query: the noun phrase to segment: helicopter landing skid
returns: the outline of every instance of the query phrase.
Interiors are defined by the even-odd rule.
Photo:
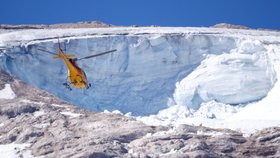
[[[68,83],[63,83],[63,84],[68,90],[72,91],[72,89]]]
[[[87,89],[89,89],[91,87],[91,83],[89,83],[86,88]]]

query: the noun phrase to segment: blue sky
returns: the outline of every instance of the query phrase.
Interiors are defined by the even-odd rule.
[[[280,0],[1,0],[0,19],[0,24],[47,24],[84,21],[101,21],[115,25],[121,25],[125,26],[132,25],[138,25],[145,26],[149,25],[170,26],[211,26],[215,24],[223,22],[248,26],[254,28],[261,28],[280,29]]]

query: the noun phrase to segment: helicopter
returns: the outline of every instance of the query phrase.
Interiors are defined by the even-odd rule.
[[[68,70],[68,74],[67,78],[69,78],[69,83],[66,82],[62,84],[71,91],[72,89],[70,85],[72,84],[75,88],[79,88],[82,89],[86,88],[87,89],[91,87],[91,84],[89,83],[88,82],[86,74],[84,70],[80,68],[77,64],[77,61],[87,59],[96,57],[100,56],[117,51],[116,49],[111,50],[88,56],[80,58],[75,58],[75,54],[65,54],[62,49],[60,45],[59,38],[58,41],[58,53],[51,52],[51,51],[40,48],[38,48],[38,50],[54,55],[53,58],[54,59],[63,59],[66,65]]]

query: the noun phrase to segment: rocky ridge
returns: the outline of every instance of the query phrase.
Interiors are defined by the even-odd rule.
[[[0,24],[0,29],[13,29],[11,30],[20,29],[49,29],[66,28],[99,28],[114,27],[113,25],[104,23],[99,21],[87,21],[83,22],[71,23],[51,24],[22,24],[18,25],[6,24]]]
[[[237,25],[225,23],[218,23],[220,24],[215,24],[215,25],[211,27],[216,28],[222,28],[237,29],[251,29],[249,27],[240,25]]]
[[[226,129],[215,129],[199,126],[181,125],[177,127],[149,126],[137,121],[133,118],[114,113],[99,113],[87,111],[76,107],[44,91],[26,84],[1,70],[0,73],[0,91],[4,88],[6,84],[10,84],[17,97],[13,99],[0,99],[0,144],[9,144],[13,143],[18,144],[27,143],[31,145],[28,148],[34,156],[51,157],[95,157],[93,158],[104,157],[189,157],[228,157],[280,157],[280,127],[273,127],[259,131],[248,137],[239,132]],[[19,151],[19,157],[22,157]]]

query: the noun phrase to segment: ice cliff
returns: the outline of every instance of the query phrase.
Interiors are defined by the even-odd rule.
[[[130,112],[134,115],[144,115],[155,114],[161,110],[174,105],[181,105],[197,111],[202,104],[211,101],[233,105],[246,104],[257,101],[267,96],[269,92],[274,86],[277,80],[272,45],[279,41],[280,33],[274,32],[226,29],[204,28],[102,28],[98,29],[63,29],[5,31],[0,33],[0,46],[2,50],[0,57],[0,68],[4,70],[26,82],[48,91],[65,100],[85,108],[96,111],[113,110],[119,110],[124,113]],[[77,90],[69,91],[61,84],[66,81],[67,70],[62,60],[53,60],[50,55],[36,49],[40,47],[56,52],[58,36],[67,53],[75,53],[76,57],[81,57],[112,49],[118,49],[115,53],[80,62],[79,66],[83,68],[87,74],[89,82],[93,84],[89,90]]]

